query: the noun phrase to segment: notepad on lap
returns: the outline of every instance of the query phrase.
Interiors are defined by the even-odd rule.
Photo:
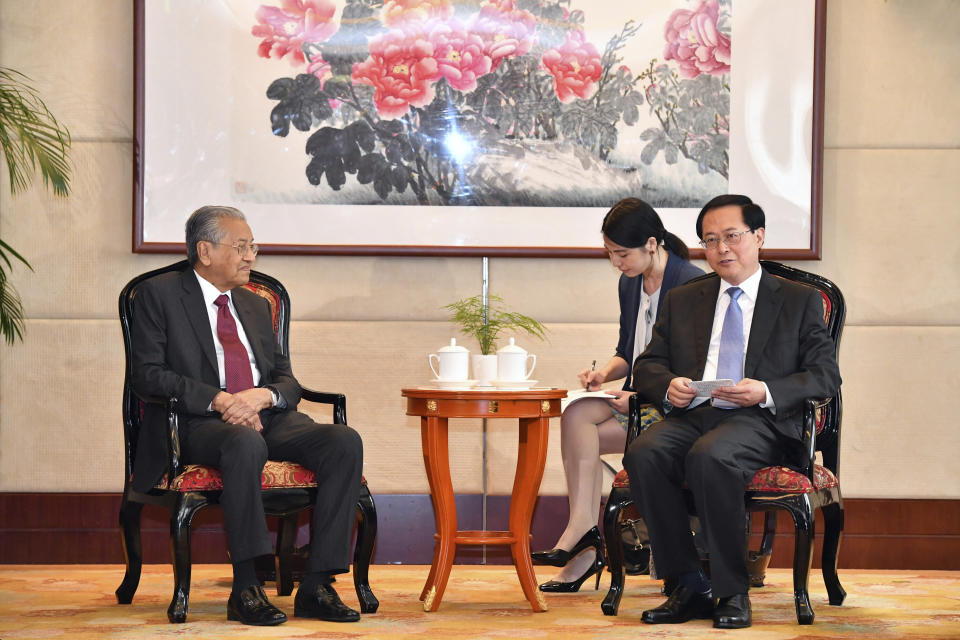
[[[575,390],[569,391],[567,397],[561,400],[561,412],[566,410],[569,405],[579,400],[586,398],[597,398],[610,399],[618,397],[604,390],[590,391],[583,389],[579,389]]]

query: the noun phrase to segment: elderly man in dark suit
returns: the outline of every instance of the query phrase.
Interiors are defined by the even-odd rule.
[[[725,195],[710,200],[698,215],[697,231],[716,276],[676,288],[668,294],[648,348],[634,363],[634,385],[639,394],[662,409],[665,419],[647,429],[631,445],[623,460],[635,499],[647,521],[657,573],[676,586],[664,604],[641,615],[645,623],[681,623],[693,618],[712,618],[716,628],[738,628],[751,626],[745,531],[744,488],[758,469],[773,464],[792,464],[799,450],[803,398],[833,396],[841,383],[835,351],[824,324],[821,298],[817,290],[769,276],[759,265],[759,252],[765,236],[765,215],[747,196]],[[703,574],[691,534],[683,490],[689,488],[702,524],[710,559],[710,580]],[[733,379],[735,384],[714,389],[710,397],[699,397],[689,381]]]
[[[180,273],[166,273],[143,283],[138,290],[132,334],[134,387],[137,393],[179,399],[182,454],[185,462],[216,466],[223,475],[222,507],[233,569],[233,586],[226,617],[251,625],[276,625],[285,621],[287,616],[268,601],[254,571],[255,558],[272,552],[261,495],[261,471],[267,459],[295,461],[316,473],[318,486],[307,572],[295,597],[295,615],[339,622],[357,621],[360,614],[344,605],[331,585],[332,576],[349,570],[350,539],[362,472],[362,442],[356,431],[344,425],[320,425],[296,409],[302,391],[277,343],[268,302],[245,288],[258,248],[242,213],[231,207],[204,206],[193,213],[186,223],[186,244],[191,267]],[[164,420],[159,411],[151,408],[145,419],[135,463],[134,489],[146,491],[158,481],[165,467]]]

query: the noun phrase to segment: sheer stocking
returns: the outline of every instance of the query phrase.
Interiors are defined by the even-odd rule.
[[[625,444],[625,432],[613,415],[613,411],[607,402],[600,398],[587,398],[570,405],[561,417],[561,452],[568,493],[570,516],[566,527],[554,547],[570,550],[588,530],[597,524],[602,491],[603,469],[600,459],[601,454],[622,452]],[[575,580],[585,573],[595,560],[595,552],[589,548],[571,560],[554,579],[566,582]]]

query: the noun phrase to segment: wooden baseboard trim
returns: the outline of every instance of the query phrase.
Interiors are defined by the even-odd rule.
[[[93,563],[119,563],[123,561],[117,524],[120,493],[0,493],[0,564]],[[960,570],[960,500],[845,499],[845,531],[840,550],[840,567],[856,569],[933,569]],[[430,564],[433,548],[434,519],[428,494],[384,494],[375,496],[380,531],[373,563]],[[194,520],[192,546],[195,563],[227,563],[225,538],[218,508],[201,511]],[[532,529],[532,549],[551,548],[557,539],[568,512],[566,496],[540,496],[535,510]],[[142,534],[145,563],[169,563],[169,517],[163,509],[149,506],[143,510]],[[793,562],[793,526],[789,516],[781,512],[771,567],[789,567]],[[510,564],[509,552],[501,547],[480,547],[459,548],[455,562],[462,564]],[[481,529],[482,503],[480,495],[457,495],[460,528]],[[487,496],[487,526],[491,529],[506,528],[509,504],[508,496]],[[306,517],[301,523],[301,538],[307,539]],[[819,539],[814,564],[819,562]]]

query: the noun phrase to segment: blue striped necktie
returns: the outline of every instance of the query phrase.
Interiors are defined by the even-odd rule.
[[[731,379],[736,383],[743,379],[743,366],[744,346],[743,323],[742,311],[738,303],[738,299],[743,292],[739,287],[731,287],[726,291],[731,297],[730,303],[726,311],[722,328],[718,360],[717,379]]]

